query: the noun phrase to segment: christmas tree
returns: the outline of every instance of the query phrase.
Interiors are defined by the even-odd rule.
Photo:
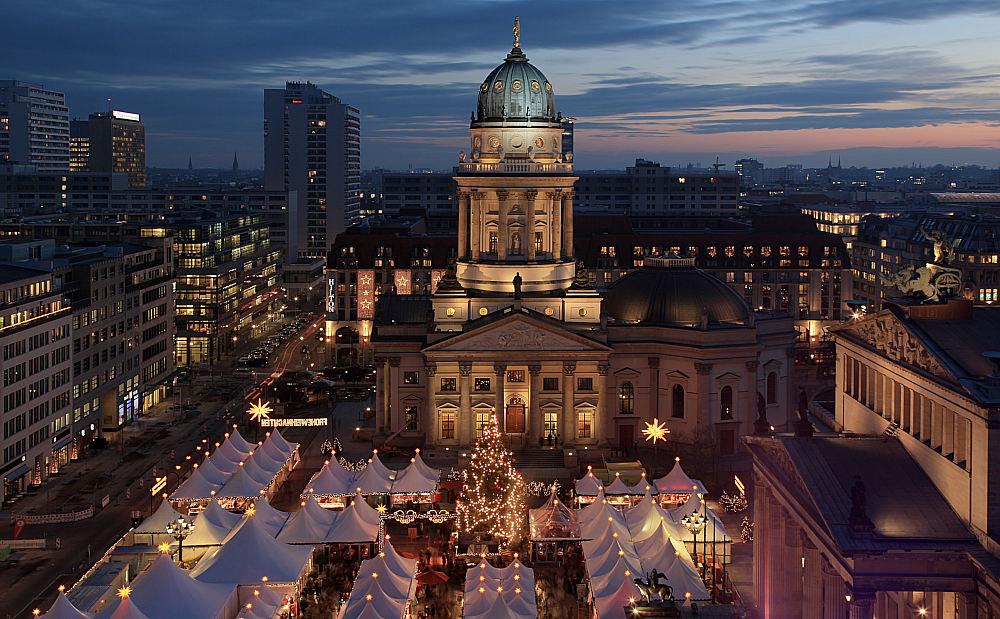
[[[513,466],[513,454],[504,444],[495,413],[483,428],[482,437],[476,441],[469,464],[463,471],[463,487],[456,506],[460,529],[469,532],[485,532],[507,541],[521,536],[525,518],[524,500],[525,486],[521,473]]]

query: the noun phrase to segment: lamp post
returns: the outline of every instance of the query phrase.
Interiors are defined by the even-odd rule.
[[[697,557],[697,536],[704,528],[708,519],[696,510],[687,516],[683,517],[681,521],[684,526],[691,532],[694,537],[695,556]],[[705,560],[703,556],[702,563],[702,575],[703,583],[705,580]]]
[[[181,565],[183,561],[182,553],[183,540],[193,532],[194,524],[189,522],[181,517],[167,524],[165,528],[168,535],[171,535],[178,543],[178,561]]]

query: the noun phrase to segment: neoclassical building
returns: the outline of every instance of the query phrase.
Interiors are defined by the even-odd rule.
[[[569,448],[627,447],[636,444],[645,423],[659,418],[679,440],[713,440],[721,453],[731,453],[757,416],[757,396],[762,393],[771,423],[784,425],[791,400],[795,334],[791,317],[782,312],[754,312],[729,285],[694,267],[694,259],[675,256],[652,258],[599,294],[578,273],[573,244],[573,153],[562,154],[560,115],[556,111],[553,87],[543,73],[529,63],[516,40],[513,50],[482,82],[470,130],[470,153],[461,152],[456,179],[459,190],[459,227],[456,261],[430,294],[408,294],[399,288],[379,298],[371,340],[377,369],[376,440],[452,449],[470,445],[493,411],[514,443],[528,446],[551,440]]]

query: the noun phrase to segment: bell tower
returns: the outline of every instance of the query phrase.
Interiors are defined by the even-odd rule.
[[[461,153],[456,180],[458,187],[459,226],[456,277],[462,288],[471,291],[513,294],[515,275],[519,275],[523,292],[528,295],[562,293],[573,283],[575,274],[573,239],[573,174],[572,154],[562,154],[562,122],[555,110],[553,87],[541,71],[529,63],[520,46],[520,26],[516,20],[514,46],[503,62],[486,77],[479,89],[477,108],[470,125],[470,154]]]

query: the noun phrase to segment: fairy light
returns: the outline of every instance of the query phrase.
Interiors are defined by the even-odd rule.
[[[483,532],[491,534],[508,542],[520,536],[524,527],[525,513],[524,503],[525,485],[522,475],[514,466],[512,452],[504,445],[497,417],[494,413],[484,427],[482,437],[476,441],[469,463],[462,473],[463,487],[456,506],[460,529],[469,532]]]

